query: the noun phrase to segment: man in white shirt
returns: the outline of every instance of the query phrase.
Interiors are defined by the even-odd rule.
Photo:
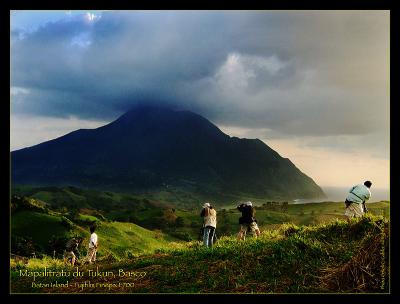
[[[364,184],[360,184],[352,187],[350,190],[345,202],[346,206],[345,215],[348,219],[348,221],[353,217],[361,217],[367,211],[365,206],[365,202],[370,199],[371,195],[370,188],[372,184],[370,181],[365,181]]]
[[[98,239],[97,234],[93,231],[95,231],[95,227],[93,225],[90,229],[91,234],[89,242],[89,248],[87,258],[88,261],[91,265],[91,263],[96,261],[96,254],[98,246]]]

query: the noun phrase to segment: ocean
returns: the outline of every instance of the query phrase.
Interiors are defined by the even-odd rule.
[[[297,199],[289,203],[296,204],[300,204],[316,202],[330,201],[339,202],[344,201],[351,186],[347,187],[326,187],[320,186],[328,198],[326,199]],[[385,200],[388,201],[390,200],[390,189],[376,188],[372,186],[370,190],[372,195],[368,202],[377,202]]]

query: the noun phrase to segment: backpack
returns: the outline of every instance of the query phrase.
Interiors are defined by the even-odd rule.
[[[66,250],[69,251],[73,251],[78,247],[77,245],[77,241],[74,239],[69,239],[71,240],[67,241],[66,246]]]

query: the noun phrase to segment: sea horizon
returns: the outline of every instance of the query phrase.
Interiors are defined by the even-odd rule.
[[[296,199],[290,202],[292,204],[300,204],[318,202],[324,202],[328,201],[339,202],[344,201],[346,197],[348,192],[351,187],[329,186],[320,186],[328,198],[310,199],[301,199],[303,198]],[[384,188],[377,188],[371,187],[371,198],[367,202],[367,203],[383,201],[390,201],[390,189]]]

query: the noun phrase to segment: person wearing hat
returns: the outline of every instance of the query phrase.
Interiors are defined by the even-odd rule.
[[[344,213],[348,221],[350,221],[350,218],[357,217],[361,217],[368,211],[364,203],[371,198],[371,193],[370,188],[372,184],[370,181],[365,181],[364,184],[355,185],[350,189],[345,201],[346,208]]]
[[[255,218],[255,210],[253,206],[252,207],[252,202],[249,201],[238,205],[237,208],[242,214],[243,215],[239,218],[240,230],[237,237],[240,240],[244,240],[246,235],[247,231],[252,231],[253,235],[257,236],[256,237],[260,235],[260,231]]]
[[[217,222],[217,213],[215,209],[208,203],[204,203],[202,211],[200,215],[202,218],[203,216],[203,244],[207,247],[212,247],[214,242],[215,231]]]

